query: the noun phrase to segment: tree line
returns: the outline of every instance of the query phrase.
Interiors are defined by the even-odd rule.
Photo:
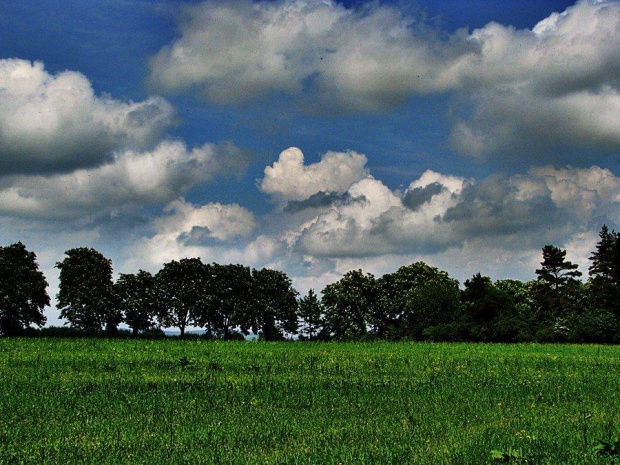
[[[113,283],[112,261],[90,247],[70,249],[56,266],[60,271],[57,309],[76,334],[117,336],[122,322],[136,335],[173,327],[184,337],[189,326],[203,328],[205,338],[238,339],[251,333],[270,341],[283,339],[353,341],[358,340],[415,340],[513,342],[587,342],[620,343],[620,234],[603,225],[595,250],[591,254],[587,280],[583,281],[577,265],[566,260],[566,251],[552,245],[543,246],[541,266],[536,271],[537,279],[527,282],[511,279],[494,281],[478,272],[461,285],[446,272],[419,261],[377,278],[360,270],[351,271],[321,291],[322,298],[313,290],[301,298],[286,273],[270,269],[254,269],[238,264],[203,263],[198,257],[169,261],[155,274],[142,270],[132,274],[123,274]],[[38,267],[35,254],[20,242],[0,248],[0,334],[7,336],[33,333],[32,325],[42,327],[45,323],[44,308],[50,305],[46,279]]]

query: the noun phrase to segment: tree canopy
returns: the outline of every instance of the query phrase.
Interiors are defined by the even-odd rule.
[[[47,322],[42,310],[51,303],[47,291],[48,284],[43,274],[39,269],[35,253],[27,250],[24,244],[20,242],[0,248],[0,335],[15,335],[21,333],[33,324],[42,326]]]
[[[104,328],[110,334],[115,333],[118,325],[122,320],[122,316],[116,305],[114,297],[112,275],[112,262],[95,249],[82,247],[70,249],[65,252],[66,258],[61,262],[57,262],[56,267],[60,270],[59,285],[59,291],[57,295],[57,305],[61,317],[67,319],[72,326],[83,331],[87,334],[96,334]]]

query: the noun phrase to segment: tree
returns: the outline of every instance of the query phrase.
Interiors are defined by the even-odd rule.
[[[599,241],[596,246],[596,251],[593,252],[590,258],[592,264],[589,268],[589,276],[596,277],[608,280],[620,285],[620,233],[616,233],[614,230],[610,231],[606,225],[603,225],[599,235]]]
[[[313,289],[310,289],[307,295],[299,299],[298,308],[298,314],[302,321],[301,326],[301,333],[311,340],[316,338],[323,326],[323,308],[321,302],[318,298]]]
[[[121,274],[114,286],[114,291],[118,308],[122,313],[124,322],[133,330],[133,334],[136,335],[141,331],[146,331],[156,327],[156,319],[160,312],[160,308],[157,297],[155,277],[147,271],[139,270],[137,274]]]
[[[566,260],[566,251],[550,245],[545,245],[542,250],[543,256],[541,268],[536,270],[538,277],[534,293],[539,320],[544,323],[555,339],[562,338],[571,329],[566,326],[567,319],[571,317],[573,313],[581,311],[583,307],[584,288],[582,282],[576,279],[582,274],[577,270],[578,265]]]
[[[198,258],[185,258],[178,261],[174,260],[166,263],[156,276],[157,291],[162,308],[160,320],[164,326],[179,327],[181,338],[185,337],[186,326],[193,325],[200,326],[203,309],[207,304],[209,277],[209,268]]]
[[[325,329],[335,340],[354,340],[367,335],[370,322],[370,317],[377,302],[377,291],[376,280],[372,274],[363,274],[361,269],[347,272],[338,282],[327,285],[322,293],[323,297],[322,302],[325,309]]]
[[[614,313],[618,317],[620,317],[620,234],[609,230],[607,226],[603,225],[599,235],[600,239],[596,246],[596,251],[593,252],[590,258],[592,264],[589,268],[590,281],[589,284],[589,306]]]
[[[199,317],[200,326],[204,327],[208,335],[228,339],[232,333],[232,330],[240,324],[248,313],[252,300],[252,277],[249,267],[237,264],[222,265],[214,263],[207,266],[209,278],[206,287],[206,298]]]
[[[411,338],[419,339],[426,328],[449,323],[459,307],[459,295],[458,282],[450,277],[447,273],[430,266],[423,262],[417,262],[410,265],[401,267],[394,273],[386,274],[378,280],[378,303],[373,312],[372,317],[373,327],[378,336],[392,339]]]
[[[253,303],[250,307],[249,319],[243,322],[241,326],[242,330],[246,331],[251,328],[254,333],[258,334],[266,341],[283,339],[284,333],[296,334],[298,327],[297,311],[298,307],[297,297],[298,293],[293,287],[290,278],[282,271],[264,268],[259,270],[254,269],[252,273],[253,283]]]
[[[551,245],[547,245],[542,248],[543,260],[541,263],[541,268],[535,271],[538,276],[538,280],[542,282],[556,291],[575,280],[583,274],[577,270],[578,265],[565,260],[566,251]]]
[[[5,247],[0,247],[0,334],[9,336],[18,334],[27,329],[32,324],[42,327],[46,320],[42,310],[51,303],[47,291],[48,284],[43,274],[39,269],[35,253],[27,250],[24,244],[19,242]]]
[[[121,314],[115,304],[113,291],[112,272],[112,262],[95,249],[89,248],[76,248],[65,251],[66,258],[61,262],[56,263],[56,267],[60,269],[59,286],[59,292],[57,296],[57,306],[60,311],[60,317],[68,320],[71,326],[81,330],[88,334],[96,334],[105,326],[107,334],[114,334],[122,318]]]
[[[510,294],[500,289],[493,284],[490,278],[477,273],[472,278],[465,281],[464,288],[461,292],[461,297],[463,308],[461,317],[464,322],[469,325],[470,336],[475,340],[509,342],[517,337],[518,326],[513,318],[516,313],[514,302]],[[507,322],[509,324],[501,324]]]

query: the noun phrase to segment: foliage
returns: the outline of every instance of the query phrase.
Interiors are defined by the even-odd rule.
[[[200,325],[202,310],[205,305],[205,289],[208,285],[208,267],[198,258],[191,258],[178,261],[173,260],[165,264],[156,276],[156,282],[159,301],[162,309],[160,319],[163,325],[168,327],[173,326],[180,329],[181,338],[185,337],[186,327],[191,324]]]
[[[310,340],[313,340],[317,338],[323,327],[323,307],[321,301],[315,293],[313,289],[310,289],[307,295],[299,299],[298,306],[298,314],[300,319],[302,320],[301,325],[300,337],[304,337]]]
[[[229,339],[233,338],[233,328],[237,327],[247,316],[252,300],[252,276],[249,268],[239,264],[221,265],[214,263],[208,266],[208,283],[205,291],[205,304],[199,316],[198,326],[204,327],[208,336]]]
[[[66,251],[64,261],[56,263],[56,267],[60,269],[59,284],[59,292],[57,296],[57,307],[60,311],[61,318],[65,318],[72,326],[89,334],[97,334],[104,326],[109,334],[114,334],[122,316],[116,305],[113,292],[112,271],[112,263],[99,252],[91,248],[75,248]]]
[[[323,291],[323,297],[322,301],[325,309],[325,329],[334,339],[339,341],[356,339],[365,336],[368,332],[368,327],[370,316],[376,303],[377,294],[374,275],[368,274],[364,275],[361,270],[354,270],[345,274],[338,282],[327,285]]]
[[[0,335],[10,336],[19,334],[25,331],[33,324],[41,327],[47,320],[43,314],[43,308],[51,303],[47,291],[47,282],[43,274],[39,269],[35,253],[27,250],[24,244],[19,242],[14,244],[0,248]]]
[[[247,330],[247,323],[255,334],[259,334],[261,338],[268,341],[279,340],[283,338],[284,333],[296,334],[298,327],[297,309],[298,310],[297,293],[287,275],[281,271],[263,268],[259,270],[254,269],[252,273],[253,283],[253,303],[251,307],[250,319],[241,326],[242,330]]]
[[[133,331],[134,336],[142,332],[157,328],[156,320],[161,311],[158,299],[155,278],[151,273],[141,270],[136,274],[121,274],[114,286],[114,292],[118,308],[122,312],[123,320]]]

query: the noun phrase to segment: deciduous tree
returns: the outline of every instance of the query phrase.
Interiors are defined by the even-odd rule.
[[[157,325],[156,321],[161,309],[158,300],[155,277],[147,271],[139,270],[137,274],[121,274],[114,286],[114,291],[116,298],[117,305],[123,316],[123,321],[133,330],[133,334],[136,335],[141,331],[146,331],[152,329]]]
[[[283,338],[284,333],[296,334],[298,327],[297,312],[298,307],[297,297],[298,293],[293,287],[290,279],[283,271],[264,268],[259,270],[255,269],[252,271],[253,285],[253,302],[250,308],[249,319],[242,324],[242,331],[251,328],[253,332],[258,334],[265,340],[278,340]]]
[[[199,258],[185,258],[178,261],[173,260],[165,264],[156,276],[158,294],[162,309],[160,316],[160,320],[164,326],[180,328],[181,339],[184,337],[187,326],[192,325],[200,326],[203,308],[207,305],[206,301],[208,292],[209,277],[208,268]]]
[[[0,335],[16,335],[28,328],[32,324],[42,326],[46,320],[43,311],[44,307],[50,304],[50,299],[47,292],[47,283],[43,273],[39,270],[35,253],[27,250],[24,244],[20,242],[0,248]]]
[[[112,262],[95,249],[89,248],[75,248],[65,251],[66,258],[61,262],[56,263],[56,267],[60,269],[59,286],[59,292],[57,296],[57,306],[60,311],[60,316],[68,320],[71,325],[89,334],[95,334],[105,327],[108,334],[114,334],[121,320],[122,316],[116,305],[114,300],[112,276]]]

